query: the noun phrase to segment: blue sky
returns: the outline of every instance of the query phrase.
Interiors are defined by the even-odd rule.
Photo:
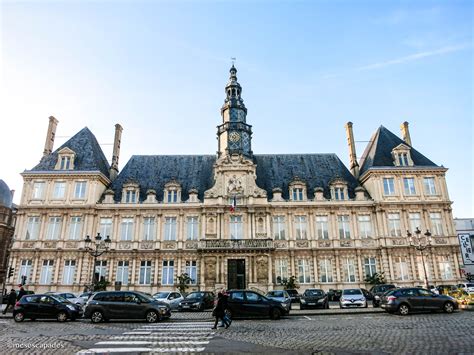
[[[23,184],[19,172],[33,167],[41,158],[49,116],[53,115],[60,120],[55,148],[83,127],[89,126],[110,158],[115,122],[124,126],[120,164],[122,168],[132,154],[214,154],[217,148],[216,127],[221,121],[220,113],[231,57],[235,57],[244,100],[248,109],[248,123],[253,124],[253,152],[258,153],[336,153],[347,165],[348,157],[344,123],[352,120],[359,157],[373,133],[382,124],[398,136],[400,122],[409,121],[413,146],[438,164],[448,167],[447,181],[456,217],[473,217],[473,64],[473,5],[471,1],[217,1],[93,1],[11,2],[1,3],[1,103],[0,177],[19,193]]]

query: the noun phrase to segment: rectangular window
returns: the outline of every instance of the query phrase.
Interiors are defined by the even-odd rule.
[[[441,213],[430,213],[430,217],[432,229],[431,231],[433,235],[438,236],[444,236],[442,222]]]
[[[371,220],[369,215],[362,215],[358,216],[359,229],[359,233],[361,238],[369,238],[373,235],[372,234]]]
[[[44,199],[45,185],[45,183],[43,182],[34,182],[33,187],[32,199]]]
[[[335,200],[344,200],[344,188],[340,187],[338,187],[334,189],[335,196]]]
[[[293,200],[296,201],[302,201],[303,199],[303,189],[301,188],[293,188],[292,192]]]
[[[274,216],[273,219],[273,235],[275,240],[284,240],[285,238],[285,217],[283,216]]]
[[[198,221],[198,217],[193,216],[187,218],[187,240],[197,240],[199,235],[198,228],[199,226]]]
[[[74,281],[75,274],[76,262],[75,260],[65,260],[64,263],[63,278],[62,282],[66,285],[72,285]]]
[[[354,260],[350,258],[346,258],[345,260],[344,258],[344,282],[354,282],[356,281],[355,274],[355,267]]]
[[[333,282],[333,279],[332,264],[330,259],[321,259],[319,262],[320,279],[322,283],[329,283]]]
[[[298,279],[300,284],[310,283],[311,282],[310,273],[310,266],[308,260],[304,259],[299,259],[298,262]]]
[[[388,216],[388,223],[389,235],[392,237],[400,237],[401,235],[400,213],[389,213]]]
[[[191,282],[192,285],[196,285],[197,283],[197,261],[193,260],[190,260],[186,261],[186,266],[185,273],[190,277],[192,281]]]
[[[69,170],[70,168],[71,158],[67,156],[63,156],[62,158],[61,156],[60,166],[60,170]]]
[[[116,277],[116,281],[122,283],[122,285],[128,285],[129,279],[129,261],[125,261],[121,260],[123,261],[118,261],[117,266]]]
[[[296,239],[299,240],[307,239],[307,229],[306,216],[295,216],[295,225]]]
[[[81,238],[82,228],[82,217],[78,216],[72,216],[70,220],[69,234],[69,238],[70,240],[74,240],[83,239]]]
[[[316,223],[317,235],[318,239],[329,239],[328,226],[328,217],[326,216],[316,216]]]
[[[410,231],[413,234],[417,227],[418,228],[421,230],[422,230],[421,225],[421,218],[420,213],[409,213]]]
[[[125,202],[128,203],[136,203],[137,199],[136,198],[136,191],[134,190],[128,190],[126,191]]]
[[[416,194],[414,178],[403,178],[404,184],[404,189],[405,195],[414,195]]]
[[[43,264],[41,270],[40,278],[40,282],[38,282],[42,285],[47,285],[51,284],[53,275],[54,260],[43,260]]]
[[[365,276],[368,277],[372,277],[377,272],[376,269],[376,259],[372,257],[368,257],[370,258],[365,258],[364,261]]]
[[[453,279],[453,273],[450,261],[448,256],[440,256],[439,267],[441,278],[444,280],[449,280]]]
[[[340,215],[338,216],[337,216],[339,235],[340,239],[350,239],[350,219],[349,215]]]
[[[48,240],[55,240],[59,239],[61,228],[62,221],[61,217],[50,217],[49,220],[47,233],[46,238]]]
[[[24,259],[26,260],[21,260],[20,269],[18,274],[18,278],[17,283],[20,284],[25,284],[31,281],[32,265],[32,260],[28,260]]]
[[[174,283],[174,261],[172,260],[163,260],[162,275],[162,285],[173,285]]]
[[[66,183],[64,182],[55,182],[54,185],[53,195],[53,199],[62,199],[65,197],[65,193]]]
[[[110,218],[100,218],[100,226],[99,226],[101,237],[102,235],[105,239],[108,236],[110,236],[112,231],[112,219]]]
[[[164,233],[165,231],[164,240],[176,240],[177,236],[176,235],[177,225],[177,221],[176,217],[165,217]]]
[[[242,216],[230,216],[230,233],[231,239],[243,239],[243,229]]]
[[[408,264],[405,259],[401,257],[397,257],[396,259],[395,257],[395,269],[396,277],[398,280],[405,281],[409,279]]]
[[[435,181],[434,177],[427,177],[423,179],[424,191],[426,195],[436,195]]]
[[[149,260],[147,261],[141,261],[140,267],[139,278],[139,284],[143,285],[147,285],[151,284],[151,261]]]
[[[25,239],[28,240],[37,240],[39,235],[40,223],[40,217],[38,216],[34,216],[32,217],[28,217],[27,224],[27,230]]]
[[[143,222],[143,240],[146,241],[154,240],[155,238],[155,218],[153,217],[144,217]]]
[[[87,182],[85,181],[78,181],[75,183],[75,187],[74,198],[77,199],[85,199],[86,194],[86,190]]]
[[[394,179],[392,178],[383,178],[384,195],[389,196],[390,196],[395,194]]]
[[[167,202],[170,203],[177,203],[177,199],[178,191],[176,190],[169,190],[167,194]]]
[[[98,281],[102,280],[107,279],[107,261],[105,260],[97,260],[95,266],[95,274],[96,278]]]
[[[409,165],[408,160],[408,154],[406,153],[401,153],[398,155],[399,161],[399,166],[407,166]]]
[[[121,224],[121,235],[120,240],[125,241],[131,241],[133,238],[133,233],[134,223],[133,218],[123,218]]]
[[[277,259],[276,262],[275,270],[276,274],[276,283],[281,284],[287,280],[288,280],[288,263],[287,259]]]

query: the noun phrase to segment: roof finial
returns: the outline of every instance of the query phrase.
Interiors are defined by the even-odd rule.
[[[230,58],[232,62],[232,67],[234,67],[234,62],[236,61],[236,57],[232,57]]]

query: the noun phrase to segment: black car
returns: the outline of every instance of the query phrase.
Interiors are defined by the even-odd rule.
[[[297,290],[295,289],[286,289],[286,290],[290,297],[292,302],[300,302],[300,295],[299,295]]]
[[[214,302],[215,296],[213,292],[205,291],[195,291],[197,292],[192,292],[185,297],[178,305],[178,311],[190,310],[194,310],[203,311],[206,309],[212,309],[214,306]]]
[[[22,322],[26,317],[32,320],[41,319],[56,319],[60,322],[63,322],[69,319],[73,321],[82,316],[83,312],[80,306],[72,303],[62,297],[54,295],[40,294],[35,294],[31,295],[24,295],[16,304],[13,311],[13,317],[16,322]]]
[[[84,318],[88,318],[94,323],[100,322],[113,319],[141,319],[151,323],[167,318],[170,318],[171,312],[169,305],[158,301],[143,293],[130,291],[104,291],[96,293],[89,298],[84,311]]]
[[[380,304],[381,296],[385,294],[388,291],[396,288],[396,286],[392,284],[379,284],[381,285],[376,285],[371,288],[369,292],[373,295],[373,307],[378,307]]]
[[[398,312],[401,315],[406,315],[414,311],[429,311],[442,310],[447,313],[451,313],[459,307],[455,299],[446,295],[439,295],[422,288],[402,288],[391,290],[381,296],[381,308],[390,313]]]
[[[256,292],[248,290],[232,290],[228,292],[228,298],[227,302],[228,308],[227,310],[231,318],[235,318],[239,317],[243,318],[252,317],[269,317],[272,319],[278,319],[283,315],[288,315],[290,304],[276,301],[266,297]]]
[[[315,308],[322,308],[329,309],[329,304],[328,295],[324,291],[320,289],[308,289],[300,296],[300,309]]]

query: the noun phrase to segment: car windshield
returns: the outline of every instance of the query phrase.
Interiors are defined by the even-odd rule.
[[[188,299],[199,299],[204,297],[204,293],[202,292],[193,292],[195,293],[191,293],[185,298]]]
[[[49,295],[51,298],[58,302],[63,303],[70,303],[67,299],[59,295]]]
[[[154,298],[151,296],[142,292],[136,292],[142,299],[142,301],[147,301],[149,302],[154,301]]]
[[[274,297],[286,297],[284,291],[272,291],[267,294],[267,296]]]
[[[306,290],[305,292],[305,296],[321,296],[325,293],[321,290],[315,289],[317,290]]]
[[[159,292],[153,295],[154,298],[158,298],[162,299],[163,298],[167,298],[167,296],[168,296],[170,292]]]
[[[362,291],[359,289],[345,289],[347,290],[343,290],[343,294],[346,295],[358,295],[362,294]]]

